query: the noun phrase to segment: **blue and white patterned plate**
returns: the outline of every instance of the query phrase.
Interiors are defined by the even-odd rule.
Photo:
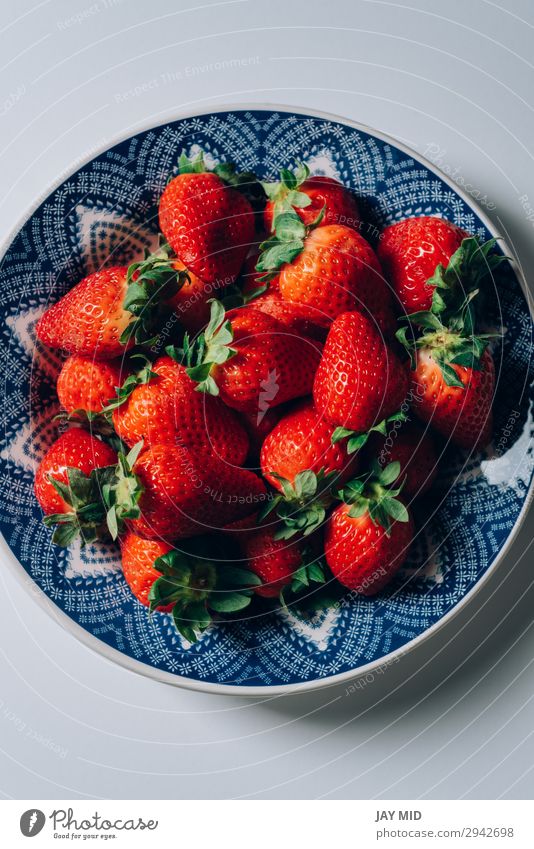
[[[2,414],[4,429],[1,456],[0,527],[6,541],[5,555],[35,594],[73,634],[107,657],[159,680],[211,691],[249,694],[303,689],[350,678],[393,658],[455,612],[498,562],[524,514],[529,499],[533,470],[532,376],[531,372],[532,328],[529,310],[515,271],[511,269],[499,278],[499,287],[490,301],[489,325],[504,326],[505,335],[495,354],[499,373],[493,445],[481,455],[448,450],[434,494],[419,519],[421,529],[410,561],[393,585],[377,599],[350,598],[308,619],[284,612],[209,629],[193,647],[178,637],[167,614],[152,616],[132,597],[122,577],[115,547],[99,546],[61,550],[52,545],[32,490],[35,467],[56,432],[51,421],[58,408],[54,385],[60,363],[56,356],[36,345],[33,327],[45,308],[84,276],[101,266],[112,253],[114,262],[131,262],[156,243],[157,201],[183,147],[190,153],[201,147],[211,160],[233,159],[239,167],[272,179],[281,165],[299,159],[308,162],[313,172],[336,177],[359,194],[369,230],[415,214],[441,215],[485,239],[494,234],[484,214],[429,164],[388,138],[350,122],[321,114],[300,114],[288,108],[238,108],[180,119],[139,133],[100,153],[58,185],[28,218],[5,252],[0,270],[0,295],[2,306],[1,352],[4,387]]]

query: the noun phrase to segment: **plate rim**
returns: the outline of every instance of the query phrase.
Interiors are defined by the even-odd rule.
[[[322,689],[349,682],[373,672],[381,667],[388,666],[434,636],[469,604],[485,585],[501,564],[518,534],[534,499],[534,479],[533,475],[520,512],[504,544],[492,563],[475,584],[452,609],[420,634],[381,658],[342,673],[298,683],[263,685],[222,684],[192,679],[153,667],[114,648],[88,631],[68,616],[56,603],[51,600],[24,568],[9,546],[4,536],[0,532],[0,553],[18,582],[42,609],[81,643],[103,658],[143,677],[181,688],[213,694],[248,697],[290,695]],[[250,103],[237,103],[206,105],[200,109],[174,112],[156,125],[148,120],[135,125],[124,133],[118,133],[77,159],[39,195],[4,238],[0,246],[0,267],[9,248],[18,234],[48,197],[81,169],[112,148],[140,133],[147,132],[181,120],[226,112],[281,112],[332,121],[365,133],[395,147],[423,165],[449,186],[479,218],[493,237],[498,238],[504,253],[510,257],[510,262],[526,301],[532,325],[534,318],[534,305],[520,264],[516,260],[507,243],[479,204],[432,162],[395,137],[355,120],[325,111],[296,106],[266,102]]]

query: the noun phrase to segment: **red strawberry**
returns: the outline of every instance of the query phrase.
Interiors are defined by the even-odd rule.
[[[492,432],[492,403],[495,390],[495,369],[493,359],[487,348],[488,342],[495,334],[476,335],[473,302],[476,290],[466,297],[459,311],[448,309],[441,312],[441,318],[433,312],[420,312],[413,317],[417,322],[418,328],[404,327],[397,332],[397,337],[410,353],[412,367],[413,389],[417,402],[413,405],[416,415],[454,443],[468,449],[480,448],[490,443]],[[448,327],[441,321],[445,317]]]
[[[214,457],[209,459],[204,452],[198,455],[179,444],[154,444],[130,461],[131,473],[126,474],[127,487],[119,482],[117,493],[126,492],[125,499],[116,506],[119,519],[132,516],[136,505],[138,516],[130,520],[131,528],[136,534],[150,539],[163,538],[170,540],[184,538],[222,527],[257,510],[265,499],[265,487],[259,478],[248,470],[229,467]]]
[[[407,371],[398,358],[387,346],[372,321],[363,314],[357,311],[341,314],[333,323],[325,344],[322,358],[315,377],[313,392],[315,406],[322,416],[333,424],[358,433],[363,433],[398,411],[405,400],[408,392],[409,382]]]
[[[366,596],[375,594],[389,582],[405,560],[413,537],[413,520],[409,510],[397,497],[400,489],[390,489],[400,470],[399,463],[392,463],[384,469],[374,468],[374,475],[348,484],[343,492],[346,502],[335,508],[327,522],[325,534],[325,553],[327,562],[335,578],[346,587]]]
[[[254,591],[257,595],[267,598],[275,598],[279,596],[282,589],[290,583],[294,572],[303,565],[303,561],[300,542],[275,539],[275,531],[270,527],[266,527],[245,535],[241,542],[243,553],[247,560],[248,569],[261,579],[261,586],[254,587]]]
[[[57,392],[60,403],[69,415],[77,410],[92,413],[100,413],[105,406],[116,396],[116,389],[122,384],[121,361],[101,361],[74,354],[66,358],[57,380]]]
[[[493,422],[491,408],[495,391],[495,369],[493,359],[488,350],[484,351],[475,369],[451,363],[448,367],[445,378],[439,349],[427,347],[417,351],[414,377],[417,400],[413,410],[419,417],[455,444],[467,449],[483,448],[491,441]],[[448,370],[452,370],[454,377]]]
[[[63,433],[46,453],[37,470],[34,485],[36,497],[47,517],[44,524],[57,525],[53,540],[60,545],[69,545],[79,533],[83,542],[91,542],[103,534],[106,512],[101,502],[101,483],[93,473],[97,470],[114,466],[117,460],[116,452],[108,445],[82,429],[72,428]],[[81,512],[90,505],[94,505],[92,511]]]
[[[294,210],[306,226],[311,225],[324,209],[323,225],[336,224],[343,224],[358,230],[360,223],[360,216],[357,203],[351,192],[335,179],[324,176],[310,176],[309,167],[301,164],[292,172],[284,168],[280,174],[280,182],[262,183],[269,199],[264,210],[264,221],[267,232],[271,232],[273,228],[273,218],[281,213]]]
[[[378,255],[385,273],[406,313],[411,313],[431,308],[437,279],[434,275],[439,266],[446,269],[451,259],[469,234],[447,220],[429,216],[422,216],[407,219],[389,226],[383,231],[378,248]],[[457,275],[460,265],[455,262]]]
[[[178,439],[185,445],[197,453],[201,451],[213,453],[219,458],[232,465],[243,465],[248,453],[249,443],[245,429],[234,412],[226,407],[220,399],[196,392],[196,385],[187,374],[185,367],[176,362],[168,356],[162,356],[152,365],[148,382],[136,385],[124,402],[117,406],[113,413],[113,424],[119,436],[131,447],[142,439],[146,446],[157,443],[175,444]]]
[[[200,391],[220,395],[225,403],[236,410],[254,415],[270,408],[310,393],[314,374],[320,358],[320,345],[315,341],[289,333],[286,327],[272,317],[250,307],[233,310],[226,317],[222,305],[215,301],[212,305],[212,313],[209,325],[197,345],[185,352],[190,365],[186,372],[198,383]]]
[[[37,323],[36,332],[38,339],[50,347],[62,349],[67,352],[103,359],[110,359],[124,354],[124,346],[119,339],[133,319],[133,315],[123,307],[127,289],[127,269],[124,265],[104,269],[85,278],[46,311]]]
[[[261,464],[263,476],[280,492],[285,492],[279,477],[294,485],[296,476],[309,469],[317,474],[322,470],[326,474],[336,473],[345,479],[355,472],[356,458],[348,456],[345,448],[339,443],[333,444],[332,439],[334,427],[317,413],[312,404],[308,402],[284,416],[267,437],[261,451]]]
[[[169,182],[161,197],[159,205],[159,218],[161,230],[174,252],[189,270],[206,284],[228,285],[234,281],[240,270],[254,236],[254,213],[248,200],[237,190],[227,183],[216,172],[206,172],[202,156],[191,162],[183,154],[180,158],[180,174]]]
[[[154,568],[154,561],[172,550],[172,546],[161,540],[150,540],[137,536],[129,530],[121,539],[122,570],[126,581],[132,592],[140,603],[148,607],[150,605],[149,594],[154,583],[161,577],[161,573]],[[172,609],[173,604],[157,608],[163,612]]]
[[[284,299],[313,308],[324,323],[349,310],[360,309],[375,319],[384,331],[390,332],[393,322],[391,297],[377,258],[371,247],[359,233],[343,225],[325,225],[308,231],[296,215],[288,213],[276,218],[276,234],[264,244],[257,268],[269,277],[279,271],[279,291]]]
[[[433,440],[429,433],[415,423],[405,423],[397,422],[390,428],[386,437],[374,433],[369,442],[368,455],[377,457],[381,468],[392,462],[400,462],[400,479],[405,480],[402,491],[403,497],[416,498],[426,493],[431,487],[436,477],[438,469],[438,460]]]

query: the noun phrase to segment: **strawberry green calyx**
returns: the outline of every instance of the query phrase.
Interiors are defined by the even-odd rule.
[[[131,360],[139,360],[139,364],[143,364],[141,368],[136,372],[129,375],[121,386],[116,388],[116,398],[108,403],[103,409],[102,413],[107,415],[127,401],[127,400],[137,386],[148,384],[151,380],[158,377],[157,373],[151,370],[152,362],[143,354],[133,354]]]
[[[238,352],[229,345],[233,340],[233,332],[231,323],[226,317],[225,309],[222,303],[216,300],[211,300],[211,307],[210,320],[204,332],[198,336],[195,341],[191,344],[188,334],[184,334],[183,347],[168,346],[165,351],[175,360],[186,365],[186,370],[189,377],[198,384],[195,390],[215,396],[219,394],[219,389],[212,374],[213,370],[224,363]]]
[[[178,162],[178,170],[180,175],[191,174],[214,173],[228,186],[236,189],[246,196],[254,204],[259,198],[260,194],[264,197],[261,185],[255,173],[250,171],[239,171],[236,164],[231,161],[226,161],[216,164],[210,169],[206,164],[202,149],[192,157],[188,156],[185,150],[182,150]]]
[[[273,216],[273,234],[260,245],[260,254],[256,266],[256,270],[263,273],[259,280],[267,282],[274,278],[282,266],[295,260],[303,250],[305,245],[305,239],[309,232],[320,224],[325,214],[324,205],[311,225],[306,226],[298,215],[293,211],[285,211]]]
[[[171,256],[170,247],[163,241],[158,250],[152,254],[146,251],[143,261],[130,264],[127,271],[127,288],[122,307],[134,317],[123,332],[120,338],[121,344],[128,344],[133,338],[137,344],[152,345],[157,341],[158,336],[157,332],[166,309],[165,304],[190,279],[187,270],[175,268],[176,259]]]
[[[56,525],[52,539],[56,545],[67,547],[79,536],[82,546],[108,537],[106,522],[106,510],[103,498],[103,490],[114,479],[115,466],[95,468],[88,476],[73,466],[66,469],[68,483],[63,483],[50,475],[48,479],[63,500],[72,508],[70,512],[53,514],[44,517],[43,522],[48,528]]]
[[[476,237],[468,237],[463,240],[459,247],[451,257],[446,268],[441,264],[437,266],[432,277],[427,280],[427,285],[434,287],[431,310],[435,314],[441,314],[445,323],[447,323],[451,313],[456,313],[458,302],[479,288],[482,281],[488,274],[492,274],[502,263],[508,261],[508,257],[492,252],[498,239],[492,238],[481,244]]]
[[[293,483],[273,472],[268,473],[280,482],[283,492],[273,497],[259,514],[259,521],[274,513],[281,523],[274,535],[274,539],[289,539],[297,534],[306,537],[313,533],[324,523],[328,509],[333,502],[334,498],[331,490],[337,478],[337,472],[326,473],[322,470],[317,473],[309,469],[298,473],[295,477]]]
[[[281,594],[281,600],[286,600],[287,595],[293,596],[309,589],[312,584],[324,584],[326,581],[326,564],[324,556],[314,557],[312,552],[305,548],[303,551],[303,565],[293,572],[291,583],[282,589]]]
[[[155,560],[154,567],[162,575],[153,584],[149,593],[150,610],[153,611],[172,604],[172,615],[175,626],[179,633],[191,643],[196,642],[199,635],[212,623],[213,613],[228,614],[235,613],[244,609],[250,604],[254,586],[261,584],[260,579],[250,571],[199,557],[184,551],[173,550]]]
[[[114,475],[102,486],[102,497],[106,510],[105,517],[109,533],[114,541],[124,529],[125,520],[140,518],[141,513],[139,502],[144,490],[139,478],[133,471],[133,467],[143,447],[142,439],[126,454],[122,451],[118,451],[118,463],[114,468]]]
[[[178,161],[178,170],[180,175],[187,174],[194,174],[205,173],[209,170],[206,165],[204,158],[204,153],[201,149],[197,154],[189,157],[184,148],[182,149]]]
[[[379,525],[385,530],[386,535],[390,535],[393,522],[409,522],[409,514],[407,508],[397,497],[401,492],[404,482],[398,486],[392,487],[398,480],[402,468],[397,460],[382,468],[377,461],[373,461],[370,473],[355,478],[344,486],[337,494],[339,499],[350,506],[348,515],[352,518],[357,518],[367,513],[375,525]]]
[[[346,449],[348,454],[355,453],[364,447],[372,433],[376,432],[386,436],[388,425],[398,422],[406,421],[408,415],[402,409],[386,418],[365,432],[359,432],[343,427],[338,427],[334,430],[331,439],[333,445],[347,438]]]
[[[310,205],[312,199],[304,192],[300,191],[300,187],[309,177],[310,171],[307,165],[299,162],[293,171],[285,168],[280,169],[280,180],[275,182],[262,182],[262,186],[269,200],[274,204],[273,213],[273,232],[274,228],[274,219],[283,213],[291,213],[294,208],[305,208]]]
[[[428,350],[441,371],[445,382],[448,386],[461,388],[465,387],[452,365],[456,365],[480,371],[483,355],[490,341],[500,335],[495,333],[476,334],[474,327],[475,318],[472,304],[479,291],[474,289],[466,298],[461,308],[449,318],[448,327],[443,323],[440,317],[431,312],[415,313],[405,318],[417,326],[419,330],[415,332],[407,327],[400,328],[395,335],[410,355],[413,370],[416,366],[416,353],[418,349]]]

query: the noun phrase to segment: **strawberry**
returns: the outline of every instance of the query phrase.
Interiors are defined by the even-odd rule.
[[[208,458],[205,452],[198,454],[179,444],[153,444],[139,454],[142,444],[135,447],[126,458],[120,455],[121,471],[117,484],[113,489],[112,506],[116,515],[115,534],[120,530],[120,523],[126,519],[135,534],[151,539],[161,538],[173,540],[205,533],[207,529],[220,528],[255,511],[266,498],[265,487],[259,478],[248,470],[229,467],[214,457]]]
[[[34,485],[36,497],[46,516],[44,520],[46,525],[57,525],[53,538],[55,544],[67,546],[80,534],[83,543],[91,542],[105,534],[105,510],[102,504],[101,490],[113,471],[117,460],[116,452],[108,445],[82,429],[73,428],[64,432],[48,450],[37,469]]]
[[[414,408],[417,415],[444,436],[465,449],[483,448],[491,441],[493,422],[491,408],[495,391],[495,369],[493,359],[488,350],[484,351],[475,368],[453,364],[449,366],[456,376],[444,377],[442,368],[437,360],[439,351],[428,347],[417,351],[414,376],[418,401]]]
[[[475,335],[472,303],[476,291],[466,298],[462,308],[449,317],[449,327],[445,326],[439,317],[432,312],[421,312],[411,316],[419,326],[418,330],[403,328],[398,331],[397,337],[408,350],[411,356],[413,385],[417,400],[414,409],[417,416],[455,444],[467,449],[483,448],[490,442],[492,434],[492,404],[495,391],[495,369],[493,359],[487,348],[488,343],[494,334]]]
[[[431,487],[436,477],[438,469],[438,460],[433,440],[429,433],[414,422],[404,424],[400,422],[393,425],[386,437],[374,433],[368,444],[368,454],[376,456],[381,467],[393,462],[400,462],[400,478],[405,480],[403,487],[403,497],[410,498],[416,498],[426,493]]]
[[[127,380],[113,412],[113,422],[116,432],[130,448],[142,439],[145,446],[157,443],[174,443],[178,440],[197,453],[201,451],[214,454],[231,465],[242,465],[248,453],[249,443],[246,431],[235,413],[224,405],[220,399],[195,392],[196,384],[187,374],[185,367],[166,356],[161,356],[150,368],[148,379],[143,372],[136,382],[131,378]]]
[[[294,487],[296,475],[309,470],[317,474],[321,471],[328,476],[334,473],[345,479],[355,472],[356,457],[350,458],[341,443],[333,444],[332,439],[334,427],[318,414],[310,402],[306,402],[282,418],[265,440],[261,452],[261,460],[262,474],[271,485],[280,492],[284,492],[281,480],[287,481]]]
[[[389,226],[382,233],[378,248],[378,255],[387,278],[396,294],[403,311],[408,314],[433,309],[440,312],[451,299],[462,300],[471,291],[477,288],[483,277],[494,270],[505,258],[490,253],[496,241],[492,239],[483,245],[450,221],[430,216],[423,216],[407,219]]]
[[[220,545],[215,538],[190,541],[187,550],[180,551],[161,541],[147,540],[128,532],[121,541],[123,574],[135,597],[144,605],[162,612],[172,611],[175,626],[181,635],[190,642],[194,643],[211,622],[213,613],[234,613],[242,610],[250,604],[253,588],[261,582],[255,574],[227,563],[218,563],[213,555],[219,553]]]
[[[336,224],[343,224],[357,230],[360,224],[360,216],[357,203],[351,192],[335,179],[324,176],[310,176],[309,168],[304,164],[299,164],[294,172],[284,168],[280,173],[280,182],[262,183],[268,199],[264,212],[264,222],[267,233],[273,230],[273,220],[282,213],[294,211],[307,226],[311,225],[324,209],[323,225]]]
[[[191,162],[183,152],[179,160],[180,174],[168,183],[159,201],[159,220],[161,230],[176,255],[188,270],[206,284],[228,285],[234,282],[240,270],[254,236],[254,212],[247,198],[218,174],[231,177],[223,165],[210,172],[206,171],[202,154]],[[232,181],[237,185],[240,179],[234,174]],[[246,180],[253,179],[251,175],[244,175]]]
[[[320,345],[312,340],[290,334],[280,321],[251,307],[236,309],[225,315],[224,306],[214,300],[209,325],[194,346],[189,346],[188,340],[181,351],[173,350],[172,355],[188,362],[187,374],[198,383],[198,391],[219,394],[227,405],[241,412],[254,414],[310,393],[314,374],[320,358]]]
[[[121,369],[122,365],[120,360],[103,361],[80,355],[72,354],[65,360],[57,380],[57,392],[59,400],[64,410],[69,414],[77,412],[94,413],[101,413],[103,409],[111,399],[115,398],[117,389],[122,383]]]
[[[355,311],[342,314],[333,322],[325,344],[322,357],[314,381],[313,394],[316,410],[328,421],[345,430],[344,436],[350,436],[350,431],[364,433],[397,412],[405,400],[409,389],[409,381],[407,371],[396,355],[387,345],[371,320],[362,313]]]
[[[342,492],[344,503],[335,508],[327,521],[325,533],[325,552],[327,564],[337,580],[351,590],[367,596],[377,593],[389,582],[405,560],[413,537],[413,521],[410,510],[397,498],[400,488],[391,488],[400,471],[400,463],[394,462],[382,469],[376,463],[371,474],[348,483]]]
[[[265,527],[244,536],[241,542],[243,553],[246,558],[248,569],[261,579],[261,584],[253,589],[256,594],[265,598],[277,598],[284,587],[290,584],[294,573],[303,565],[303,561],[300,542],[294,541],[289,543],[284,540],[276,539],[272,527]]]
[[[275,218],[275,234],[262,244],[257,270],[263,272],[264,281],[279,273],[278,289],[284,299],[312,307],[321,317],[322,323],[327,323],[341,313],[358,308],[374,317],[381,328],[386,332],[390,332],[393,320],[391,297],[377,257],[371,247],[359,233],[348,227],[340,224],[306,227],[295,213],[283,213]]]
[[[86,277],[62,297],[58,302],[47,309],[36,325],[36,333],[39,340],[50,347],[59,348],[71,353],[103,359],[111,359],[124,353],[124,346],[120,341],[128,326],[133,319],[133,315],[123,307],[127,289],[127,269],[124,265],[104,269]]]
[[[172,546],[162,540],[148,540],[136,535],[128,530],[125,535],[120,539],[123,575],[132,592],[140,603],[147,607],[150,605],[149,594],[153,584],[162,575],[154,567],[154,562],[159,558],[172,550]],[[172,609],[173,604],[165,605],[157,608],[162,611],[167,611]]]
[[[128,266],[117,266],[103,269],[83,279],[45,312],[36,324],[36,334],[40,341],[53,348],[60,348],[69,353],[101,359],[111,359],[123,355],[126,348],[137,342],[154,341],[150,338],[161,322],[161,311],[166,309],[165,302],[184,281],[183,273],[169,268],[166,262],[161,269],[157,264],[143,262]]]

